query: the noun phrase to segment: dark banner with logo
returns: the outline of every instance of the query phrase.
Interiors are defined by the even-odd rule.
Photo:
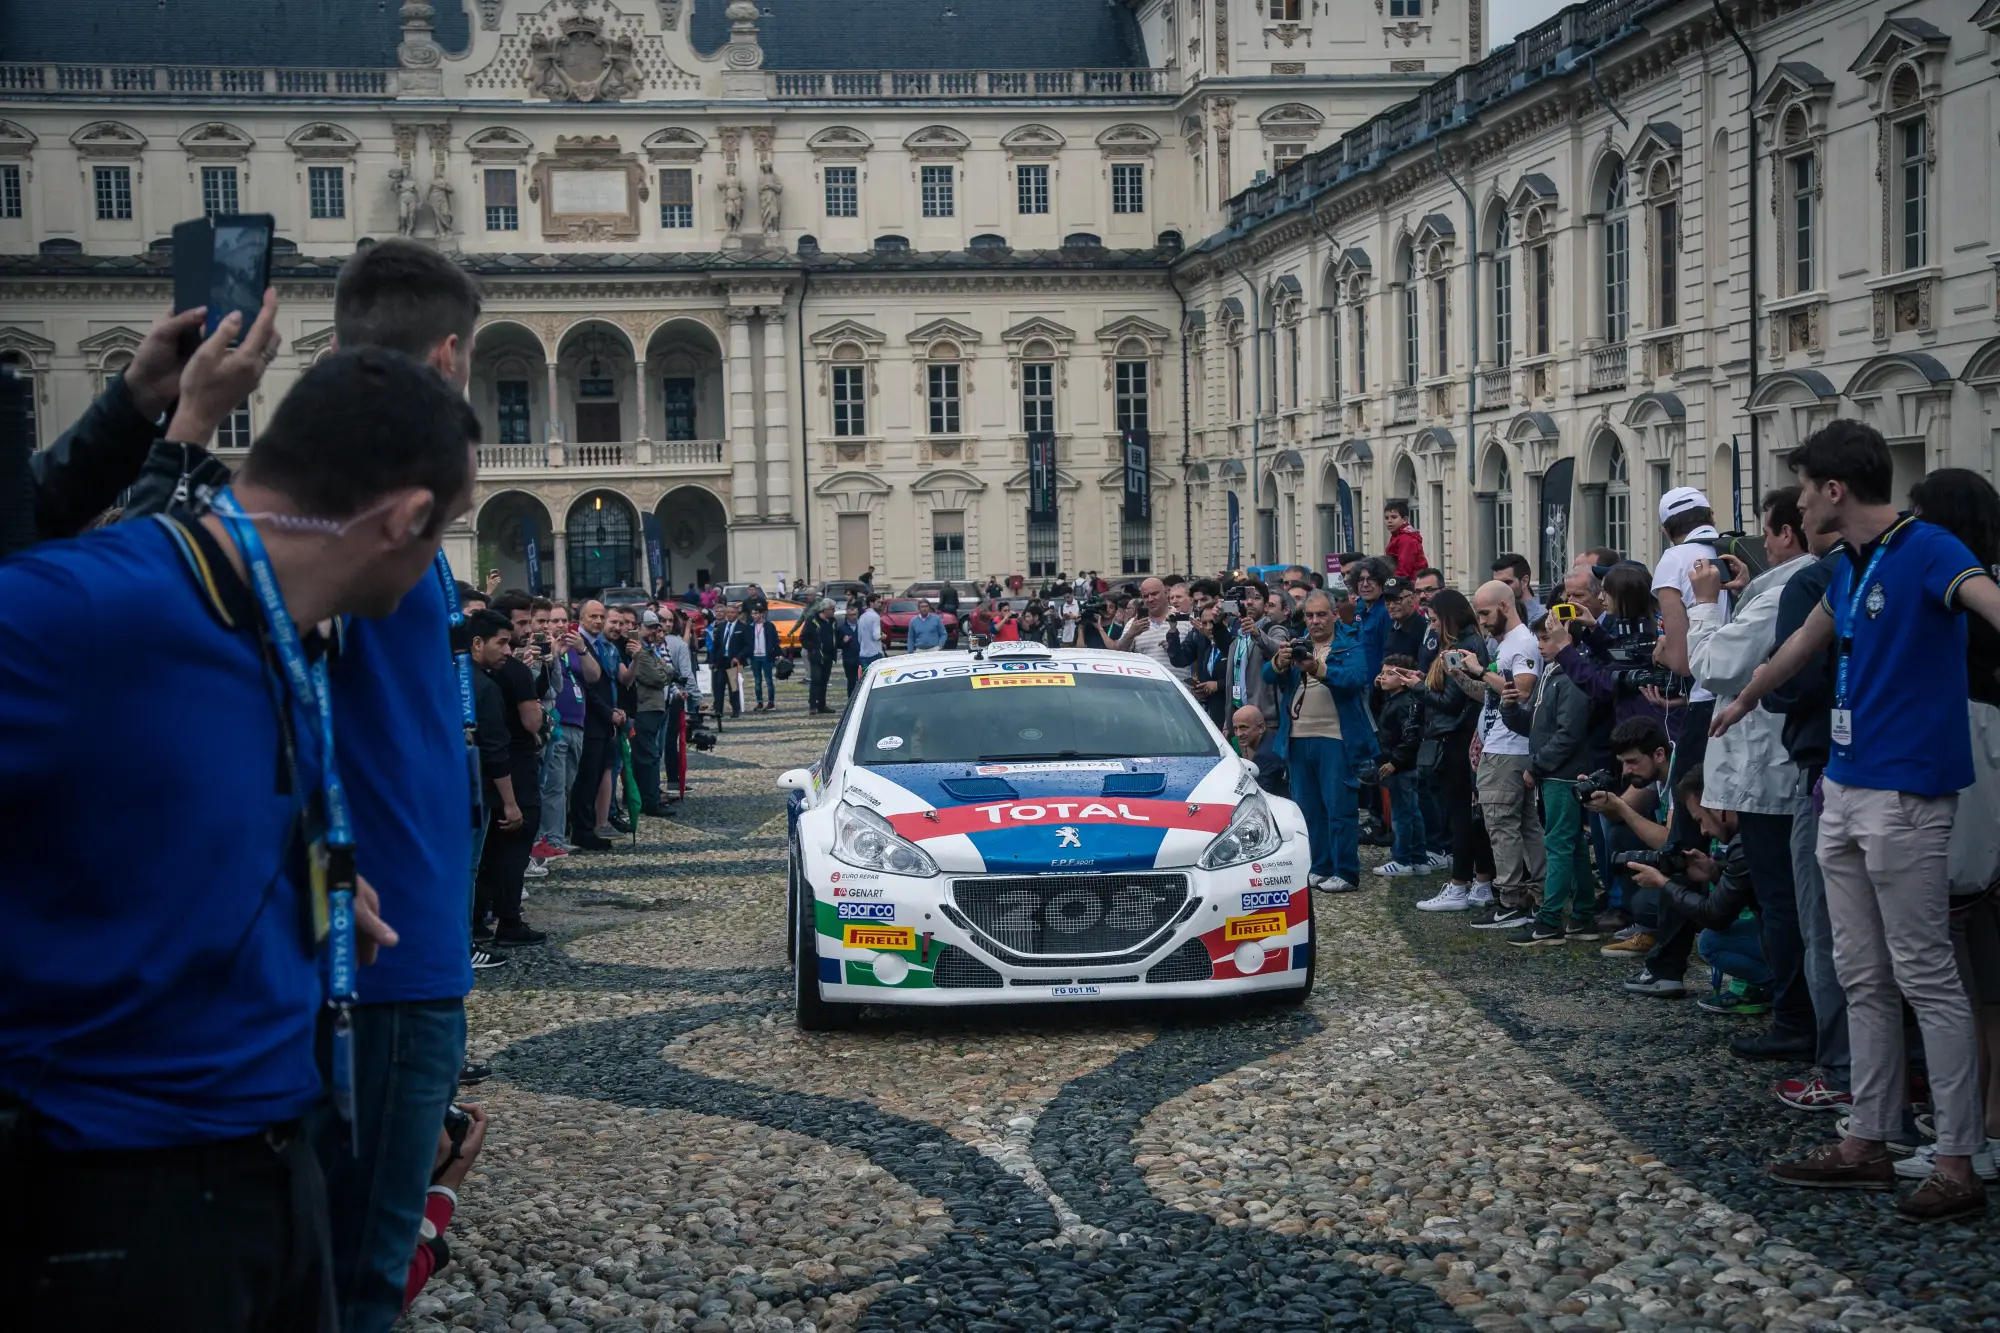
[[[642,518],[652,590],[670,586],[665,565],[661,525],[657,514],[648,513]]]
[[[1029,482],[1029,519],[1036,521],[1051,521],[1057,517],[1057,451],[1055,435],[1050,431],[1032,431],[1027,436],[1027,451]]]
[[[538,539],[533,522],[525,516],[520,519],[528,587],[530,592],[537,595],[542,594],[541,566]]]
[[[1227,564],[1232,571],[1241,568],[1241,532],[1240,501],[1236,492],[1230,490],[1227,494],[1228,551]]]
[[[1150,481],[1150,439],[1148,430],[1135,429],[1123,431],[1124,502],[1123,516],[1126,521],[1151,521]]]

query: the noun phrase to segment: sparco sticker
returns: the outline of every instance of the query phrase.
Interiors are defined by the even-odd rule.
[[[1246,892],[1241,895],[1241,910],[1246,913],[1254,912],[1263,909],[1289,906],[1292,894],[1289,890],[1264,890],[1252,892]]]
[[[837,917],[842,920],[892,921],[895,917],[895,905],[889,903],[843,902],[837,905]]]

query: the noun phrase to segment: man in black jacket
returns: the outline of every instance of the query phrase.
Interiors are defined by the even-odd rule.
[[[1188,687],[1195,700],[1221,729],[1228,723],[1227,702],[1223,679],[1227,668],[1230,637],[1227,621],[1217,604],[1212,604],[1185,628],[1178,620],[1170,623],[1166,644],[1169,660],[1175,666],[1190,669]]]
[[[954,650],[958,647],[960,601],[958,591],[952,583],[946,582],[935,602],[938,612],[946,620],[946,650]]]
[[[1830,648],[1762,700],[1764,709],[1784,715],[1782,742],[1796,767],[1804,811],[1794,819],[1791,846],[1799,929],[1804,945],[1803,969],[1814,1012],[1817,1075],[1780,1081],[1773,1089],[1778,1099],[1800,1110],[1851,1105],[1851,1065],[1845,994],[1834,968],[1831,926],[1816,849],[1819,813],[1811,797],[1831,752],[1830,711],[1833,702],[1834,650]],[[1795,575],[1781,588],[1773,652],[1804,624],[1831,584],[1834,566],[1829,557],[1840,542],[1832,534],[1810,534],[1811,551],[1821,562]]]
[[[839,655],[838,622],[835,618],[833,602],[823,599],[801,630],[801,648],[807,660],[809,673],[809,713],[820,714],[832,712],[827,703],[827,691],[833,666]]]

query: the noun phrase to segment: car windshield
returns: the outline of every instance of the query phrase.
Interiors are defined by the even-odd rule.
[[[801,608],[791,607],[771,607],[768,612],[769,620],[776,622],[789,622],[799,620],[802,613]]]
[[[904,614],[915,613],[918,608],[917,600],[907,599],[895,599],[888,602],[885,607],[889,613],[898,614]]]
[[[1050,668],[882,684],[869,691],[854,750],[855,762],[870,765],[1052,759],[1194,756],[1218,754],[1216,743],[1180,685],[1163,679]]]

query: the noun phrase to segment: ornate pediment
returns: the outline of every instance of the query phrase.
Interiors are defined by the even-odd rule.
[[[24,127],[12,121],[0,120],[0,158],[16,159],[27,156],[33,149],[38,141],[36,136]]]
[[[1109,127],[1097,135],[1095,142],[1105,156],[1146,156],[1159,146],[1159,135],[1147,127],[1134,123],[1121,123]]]
[[[56,345],[48,339],[19,328],[11,327],[0,327],[0,356],[11,354],[26,362],[31,369],[46,369],[56,350]]]
[[[938,343],[947,341],[957,344],[961,349],[976,345],[982,340],[978,330],[947,317],[933,320],[912,331],[907,339],[910,346],[924,348],[926,353]]]
[[[88,123],[70,135],[70,141],[80,155],[87,157],[135,157],[145,149],[148,143],[147,137],[131,127],[119,122],[106,120]]]
[[[486,163],[526,162],[533,151],[533,143],[528,137],[508,127],[498,126],[477,131],[466,139],[466,149],[473,160]]]
[[[1944,32],[1926,21],[1910,16],[1897,16],[1885,20],[1875,31],[1848,70],[1867,80],[1878,80],[1889,65],[1911,53],[1942,54],[1949,42]]]
[[[943,125],[931,125],[917,130],[904,139],[903,146],[913,157],[935,159],[958,159],[970,145],[969,138],[959,130]]]
[[[1065,146],[1065,137],[1053,128],[1038,124],[1029,124],[1009,131],[1000,139],[1000,145],[1010,158],[1053,156]]]
[[[529,92],[552,101],[585,103],[636,98],[644,87],[632,35],[607,30],[603,21],[580,12],[561,19],[555,32],[539,32],[530,39],[526,72]]]
[[[886,337],[882,332],[852,319],[844,319],[810,334],[810,342],[823,349],[830,349],[843,343],[859,344],[867,353],[875,353],[886,341]]]
[[[307,363],[314,361],[331,350],[335,342],[335,328],[330,324],[290,339],[290,350]]]
[[[686,127],[670,126],[655,132],[642,141],[641,147],[651,162],[689,164],[698,162],[707,148],[706,140],[697,132]]]
[[[873,147],[873,141],[867,134],[853,127],[841,125],[828,127],[812,135],[807,141],[807,148],[818,160],[857,160],[865,156]]]
[[[77,348],[89,358],[101,363],[103,359],[113,353],[134,351],[144,339],[144,332],[125,326],[116,326],[80,339]]]
[[[299,159],[320,160],[350,160],[361,147],[359,137],[340,126],[319,120],[300,127],[287,136],[286,143]]]
[[[1018,355],[1022,347],[1029,342],[1038,340],[1049,343],[1059,356],[1066,355],[1076,336],[1075,331],[1043,316],[1034,316],[1015,324],[1002,332],[1001,337],[1012,353]]]
[[[1128,337],[1137,337],[1146,340],[1153,351],[1163,350],[1172,330],[1137,316],[1129,316],[1100,327],[1094,335],[1099,342],[1114,346]]]
[[[179,135],[179,143],[191,158],[208,160],[241,160],[247,157],[255,142],[247,132],[225,122],[211,121],[196,126]]]
[[[1307,104],[1294,102],[1281,104],[1266,111],[1258,117],[1259,127],[1266,138],[1293,141],[1315,139],[1323,128],[1325,117]]]

